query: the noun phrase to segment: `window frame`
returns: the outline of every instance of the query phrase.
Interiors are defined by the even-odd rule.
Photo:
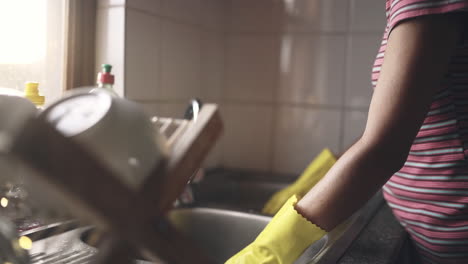
[[[64,81],[63,90],[69,90],[79,87],[94,85],[96,76],[95,69],[96,35],[97,0],[67,0],[65,14],[65,47],[64,66],[65,66],[63,79]]]

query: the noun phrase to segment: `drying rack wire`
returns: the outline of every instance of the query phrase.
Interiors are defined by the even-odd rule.
[[[28,121],[12,144],[11,153],[35,172],[35,177],[46,185],[51,192],[63,199],[73,210],[79,218],[89,222],[105,231],[106,236],[94,263],[127,263],[137,252],[150,260],[163,260],[170,264],[195,263],[212,263],[211,259],[200,251],[188,240],[176,231],[166,219],[166,215],[192,175],[199,167],[221,134],[223,127],[217,105],[207,103],[201,109],[196,120],[188,120],[154,117],[152,121],[155,127],[166,137],[169,154],[166,160],[160,162],[137,191],[126,186],[114,176],[112,171],[97,160],[78,143],[64,136],[45,120],[35,117]],[[47,149],[43,146],[47,141]]]
[[[159,130],[160,134],[164,136],[166,140],[165,140],[168,148],[171,149],[174,144],[183,134],[185,132],[191,121],[190,120],[159,117],[156,116],[151,119],[155,127],[155,128]]]

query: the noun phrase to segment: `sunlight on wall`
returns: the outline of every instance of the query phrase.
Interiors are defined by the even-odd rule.
[[[284,5],[286,14],[290,15],[294,15],[297,11],[296,0],[282,0],[284,1]]]
[[[47,6],[46,0],[0,0],[0,64],[30,64],[35,62],[44,58],[46,53],[46,40],[47,34],[46,30]]]

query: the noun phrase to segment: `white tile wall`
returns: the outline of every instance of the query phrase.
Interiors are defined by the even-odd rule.
[[[301,103],[339,106],[342,102],[345,71],[345,36],[339,36],[318,35],[306,34],[289,34],[283,36],[280,52],[280,84],[277,99],[278,102]]]
[[[346,71],[346,106],[355,107],[368,108],[372,94],[371,70],[379,48],[382,34],[376,33],[370,33],[368,34],[351,34],[348,38],[347,68]]]
[[[162,44],[161,63],[162,67],[161,74],[161,97],[165,99],[174,100],[187,100],[193,97],[199,96],[201,92],[201,32],[196,28],[189,25],[175,23],[165,20],[162,25]]]
[[[274,100],[274,95],[278,85],[280,69],[279,64],[281,48],[281,37],[268,35],[240,35],[234,34],[227,37],[226,64],[226,79],[224,95],[226,100],[231,101],[266,102],[270,102]]]
[[[124,76],[127,96],[138,101],[149,114],[165,116],[181,117],[189,99],[196,96],[206,101],[220,103],[226,129],[224,137],[206,161],[207,166],[221,166],[293,173],[300,173],[322,148],[327,147],[338,153],[350,146],[362,132],[366,120],[368,104],[372,93],[370,80],[372,63],[377,51],[385,21],[384,2],[372,0],[254,0],[99,0],[98,20],[97,63],[108,62],[114,64],[116,77],[116,88],[123,91]]]
[[[349,1],[337,0],[296,0],[294,1],[283,1],[284,5],[283,8],[286,15],[286,23],[285,30],[292,32],[344,32],[347,27],[349,8]]]
[[[344,118],[345,118],[344,123],[344,132],[343,147],[340,151],[341,153],[353,145],[360,137],[364,131],[367,119],[367,112],[363,111],[355,110],[350,110],[345,113]]]
[[[351,0],[351,19],[350,28],[353,32],[355,31],[368,32],[374,32],[379,33],[383,31],[386,23],[385,10],[385,1],[367,0]]]
[[[125,96],[137,102],[148,115],[182,118],[190,98],[201,97],[206,102],[220,102],[221,89],[224,84],[225,52],[226,43],[225,39],[227,3],[225,1],[207,0],[99,0],[98,7],[96,71],[100,70],[99,65],[103,63],[111,63],[114,67],[113,71],[116,77],[115,88],[119,94],[124,95],[124,79],[125,81]],[[219,142],[205,161],[206,166],[219,166],[223,151],[221,142]]]
[[[342,1],[338,0],[255,1],[243,0],[230,0],[230,13],[227,36],[226,85],[222,93],[226,101],[238,106],[248,103],[262,105],[266,102],[273,107],[273,139],[270,147],[273,151],[272,162],[272,170],[278,172],[300,173],[308,163],[322,148],[328,147],[338,154],[360,136],[366,119],[368,105],[372,94],[370,78],[372,65],[378,49],[385,23],[384,2],[367,0]],[[223,159],[224,165],[238,167],[244,166],[241,162],[227,164]],[[225,153],[232,151],[235,146],[225,145]]]
[[[252,32],[256,33],[277,32],[284,26],[284,14],[281,1],[262,0],[257,0],[253,1],[249,0],[229,0],[228,3],[229,13],[228,32]]]
[[[273,165],[273,170],[278,172],[291,173],[300,174],[314,157],[324,148],[330,148],[333,152],[337,153],[339,149],[340,125],[340,110],[331,110],[297,107],[283,106],[279,108],[276,116],[277,120],[275,134],[275,141]]]
[[[162,14],[161,0],[126,0],[126,6],[133,9],[148,13],[149,14],[154,15],[158,15]],[[118,0],[113,0],[116,1]]]
[[[161,92],[160,81],[160,64],[161,30],[161,22],[159,18],[133,9],[128,9],[126,14],[127,18],[126,29],[126,48],[125,59],[126,63],[125,82],[126,91],[125,96],[130,99],[147,100],[156,100]]]
[[[201,35],[201,92],[199,96],[205,101],[214,102],[220,102],[221,96],[221,90],[224,85],[225,59],[225,37],[223,33],[209,32],[202,32]]]
[[[103,7],[120,6],[124,6],[126,2],[126,0],[98,0],[97,3],[99,8]]]
[[[162,9],[164,16],[165,16],[185,22],[195,24],[201,24],[201,0],[189,0],[191,1],[183,0],[162,0]]]
[[[271,166],[270,162],[272,151],[272,147],[271,142],[272,138],[273,114],[273,107],[264,105],[238,104],[226,104],[222,111],[225,125],[225,132],[223,142],[222,164],[228,167],[232,167],[261,170],[270,170]]]
[[[229,28],[230,32],[250,32],[254,33],[277,32],[342,32],[346,31],[349,9],[349,5],[348,1],[338,0],[308,0],[282,1],[260,0],[253,1],[249,0],[234,0],[230,1],[230,19]]]
[[[218,0],[201,0],[201,19],[200,23],[204,28],[218,32],[225,32],[226,30],[228,9],[227,8],[226,1]]]

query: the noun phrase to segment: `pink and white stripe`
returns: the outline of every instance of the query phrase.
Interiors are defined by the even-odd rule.
[[[446,78],[441,84],[440,89],[433,97],[433,102],[421,128],[416,137],[410,151],[407,161],[401,170],[392,177],[384,187],[384,196],[395,215],[410,234],[418,249],[421,254],[423,263],[437,264],[468,263],[468,116],[468,25],[466,25],[467,33],[457,47],[456,53],[452,58]],[[407,19],[428,15],[435,15],[450,12],[468,12],[468,0],[386,0],[386,8],[387,24],[379,51],[372,70],[372,85],[376,88],[383,62],[384,64],[387,41],[393,28]]]

